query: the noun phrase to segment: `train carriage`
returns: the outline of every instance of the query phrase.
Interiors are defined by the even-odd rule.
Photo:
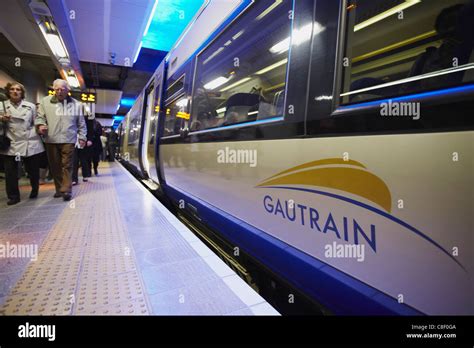
[[[272,280],[276,278],[326,313],[346,314],[473,315],[473,247],[474,69],[474,0],[340,0],[277,0],[243,1],[207,1],[151,79],[122,123],[120,157],[142,180],[154,183],[154,188],[190,225],[199,226],[230,247],[227,256],[239,264],[239,252],[270,273]]]

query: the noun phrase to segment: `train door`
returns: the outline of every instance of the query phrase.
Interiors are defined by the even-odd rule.
[[[363,262],[353,262],[350,258],[335,260],[330,257],[321,258],[326,264],[364,282],[381,293],[391,296],[395,306],[400,306],[400,293],[405,299],[404,304],[429,315],[472,315],[474,311],[472,299],[473,248],[458,256],[454,251],[458,245],[472,245],[472,197],[473,177],[472,162],[456,162],[458,153],[473,159],[473,111],[474,79],[469,73],[474,67],[471,39],[462,28],[472,27],[474,4],[470,0],[406,1],[402,12],[396,3],[385,1],[378,8],[370,1],[317,1],[315,23],[326,29],[314,34],[306,129],[308,136],[304,161],[299,165],[307,167],[304,191],[319,198],[313,202],[324,232],[316,235],[313,245],[361,247],[364,251]],[[307,253],[318,256],[316,247]],[[332,234],[326,233],[330,222]],[[302,178],[304,173],[300,170],[297,175]]]
[[[156,161],[157,138],[158,134],[158,125],[162,88],[162,84],[164,68],[164,62],[157,70],[153,79],[146,90],[145,101],[146,105],[145,110],[142,139],[140,151],[142,169],[146,176],[156,183],[160,183],[158,172],[159,161]]]

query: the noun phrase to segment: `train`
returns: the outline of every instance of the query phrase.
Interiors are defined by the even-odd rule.
[[[297,0],[217,0],[206,1],[143,89],[118,128],[120,143],[117,155],[119,161],[186,222],[200,232],[247,276],[261,279],[256,287],[265,293],[278,292],[288,308],[298,301],[327,315],[474,315],[473,239],[474,165],[474,40],[473,35],[474,1],[468,0]],[[252,276],[251,269],[264,269],[266,276]]]

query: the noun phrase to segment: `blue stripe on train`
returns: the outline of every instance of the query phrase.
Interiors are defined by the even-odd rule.
[[[228,214],[216,207],[178,189],[166,185],[164,188],[167,195],[177,201],[181,199],[197,208],[201,219],[211,228],[219,232],[228,240],[265,265],[292,285],[325,306],[336,314],[345,315],[421,315],[424,314],[404,304],[399,304],[397,300],[366,284],[330,266],[311,257],[295,248]]]

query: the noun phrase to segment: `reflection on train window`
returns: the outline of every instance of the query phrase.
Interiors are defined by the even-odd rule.
[[[129,120],[129,125],[128,129],[129,131],[127,143],[129,146],[130,157],[135,159],[138,154],[138,147],[140,135],[141,125],[141,114],[143,102],[143,97],[140,95],[130,110],[128,114]]]
[[[165,113],[165,123],[164,136],[179,134],[181,128],[183,128],[186,126],[190,116],[188,112],[188,100],[186,96],[182,95],[166,106]]]
[[[151,107],[153,108],[151,112],[150,121],[149,133],[148,138],[148,145],[154,145],[155,143],[155,136],[157,132],[158,121],[160,108],[160,95],[161,87],[159,83],[154,90],[153,97],[154,95],[153,101],[149,101],[153,103]],[[154,151],[154,146],[151,146],[149,152],[150,150]]]
[[[342,102],[347,103],[388,97],[422,91],[437,89],[474,81],[474,0],[349,0],[347,8],[347,21],[346,44],[343,62],[343,71]]]
[[[167,89],[167,98],[172,97],[184,88],[185,76],[186,75],[182,75],[181,77],[176,80],[171,79],[168,81],[169,85],[169,86]]]
[[[283,115],[285,92],[286,71],[290,44],[290,34],[291,22],[289,15],[292,1],[288,0],[279,1],[271,0],[256,3],[208,47],[198,57],[194,92],[191,130],[194,131],[228,125],[254,121]]]
[[[129,132],[128,141],[128,145],[134,145],[138,146],[138,144],[140,132],[141,123],[139,117],[134,118],[130,120]],[[131,115],[132,118],[135,115]]]

